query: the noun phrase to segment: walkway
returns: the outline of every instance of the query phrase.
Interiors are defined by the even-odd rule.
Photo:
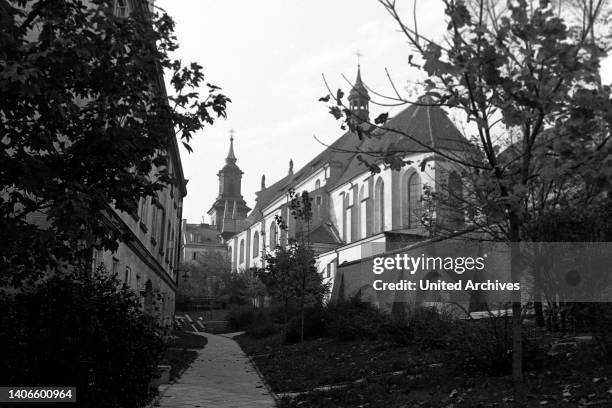
[[[198,357],[175,384],[170,385],[163,393],[162,398],[154,405],[164,408],[191,408],[196,407],[209,408],[274,407],[275,403],[272,397],[267,391],[259,376],[236,342],[229,337],[205,333],[209,343],[199,353]]]

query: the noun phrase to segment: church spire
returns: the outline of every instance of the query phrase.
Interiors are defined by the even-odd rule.
[[[230,129],[230,146],[229,150],[228,155],[226,158],[226,162],[229,163],[235,163],[237,159],[236,158],[234,152],[233,144],[234,138],[234,129]]]
[[[368,91],[363,82],[361,77],[359,57],[361,57],[361,53],[357,52],[358,59],[357,72],[357,76],[354,84],[348,96],[349,106],[354,118],[360,122],[369,121],[369,101],[370,99]]]

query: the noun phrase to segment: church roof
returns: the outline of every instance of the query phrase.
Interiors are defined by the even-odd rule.
[[[388,121],[385,127],[391,130],[385,131],[375,131],[373,135],[360,140],[355,133],[349,131],[345,133],[295,173],[286,176],[267,188],[256,193],[257,197],[257,204],[246,219],[245,225],[249,226],[263,218],[263,210],[274,201],[284,196],[290,187],[294,186],[314,173],[327,163],[340,171],[332,171],[332,176],[325,185],[327,189],[334,188],[369,170],[356,158],[358,152],[395,150],[409,152],[427,152],[429,146],[445,150],[465,150],[468,143],[441,108],[437,106],[426,106],[427,99],[421,99],[422,104],[413,104]],[[412,139],[393,131],[394,128],[412,136]]]
[[[362,152],[380,152],[393,151],[411,153],[428,152],[430,147],[443,150],[465,151],[469,145],[467,141],[441,108],[435,105],[427,105],[431,100],[426,97],[420,99],[420,104],[414,104],[403,110],[384,125],[385,130],[378,129],[369,137],[364,137],[364,141],[359,147]],[[342,176],[333,184],[332,188],[340,185],[367,171],[362,162],[358,160],[355,153]]]

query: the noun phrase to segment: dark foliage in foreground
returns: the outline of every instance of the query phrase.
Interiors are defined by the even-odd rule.
[[[7,385],[33,384],[51,386],[77,386],[79,406],[88,408],[127,407],[142,407],[153,394],[149,384],[156,374],[160,356],[164,348],[164,332],[154,319],[141,311],[139,301],[134,293],[119,284],[114,278],[101,275],[91,277],[74,274],[64,275],[58,274],[15,295],[3,295],[0,301],[0,346],[4,355],[0,360],[0,384]]]
[[[219,92],[220,88],[206,81],[201,66],[196,63],[184,64],[169,55],[179,47],[174,33],[174,21],[164,12],[150,13],[146,2],[132,2],[130,17],[118,17],[113,14],[115,0],[0,1],[0,131],[3,143],[0,156],[0,283],[17,286],[65,263],[75,264],[86,259],[91,248],[115,250],[120,239],[128,239],[117,220],[108,218],[104,212],[111,206],[127,213],[135,213],[141,196],[155,198],[156,193],[171,183],[178,184],[169,168],[168,147],[175,145],[175,129],[186,149],[194,134],[224,115],[229,99]],[[162,74],[164,70],[171,75],[167,96]],[[38,218],[40,222],[32,223],[32,218]]]

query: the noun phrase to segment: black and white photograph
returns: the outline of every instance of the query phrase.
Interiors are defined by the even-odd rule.
[[[0,0],[0,407],[149,408],[433,408],[612,407],[612,0]]]

